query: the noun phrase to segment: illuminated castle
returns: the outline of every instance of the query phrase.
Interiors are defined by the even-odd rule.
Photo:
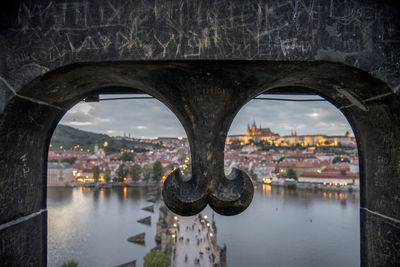
[[[271,128],[261,128],[261,124],[259,128],[258,129],[254,120],[251,126],[248,124],[247,129],[247,136],[250,137],[258,139],[258,137],[264,137],[269,136],[267,137],[275,136],[279,136],[279,134],[274,133],[269,129]]]
[[[250,144],[254,144],[254,142],[262,142],[267,143],[272,146],[300,146],[304,147],[315,146],[339,146],[339,145],[355,147],[356,143],[354,137],[352,137],[348,131],[342,136],[330,136],[318,134],[316,135],[297,135],[297,131],[293,130],[289,136],[281,136],[278,134],[273,132],[268,128],[257,127],[254,120],[250,127],[248,123],[247,130],[247,135],[231,135],[227,137],[226,142],[228,144],[236,143],[242,145]]]

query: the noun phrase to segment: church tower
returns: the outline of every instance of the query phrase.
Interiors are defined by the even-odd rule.
[[[257,129],[256,124],[254,119],[251,129],[251,135],[254,135],[252,136],[256,135]]]

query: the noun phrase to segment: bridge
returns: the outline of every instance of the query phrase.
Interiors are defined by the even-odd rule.
[[[215,224],[211,224],[207,219],[201,215],[199,216],[189,217],[177,216],[177,225],[179,225],[179,229],[176,234],[176,240],[174,243],[174,248],[172,258],[171,266],[179,267],[184,266],[193,266],[194,263],[201,267],[209,267],[217,265],[220,266],[226,266],[226,262],[221,262],[220,254],[221,250],[216,243],[216,237],[217,239]]]

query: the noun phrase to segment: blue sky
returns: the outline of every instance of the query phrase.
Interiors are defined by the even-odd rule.
[[[80,102],[67,112],[60,123],[80,129],[98,133],[104,133],[111,136],[123,135],[125,133],[135,137],[182,136],[186,136],[183,128],[177,118],[169,109],[156,99],[142,99],[138,100],[117,100],[94,103],[88,103]],[[299,102],[252,100],[242,108],[235,118],[228,134],[245,134],[248,123],[255,120],[258,126],[268,127],[274,132],[284,135],[290,134],[291,130],[296,130],[298,135],[311,134],[343,135],[347,130],[352,134],[351,128],[346,119],[339,110],[327,101],[319,102]],[[268,97],[299,99],[320,99],[320,96],[294,96],[268,95]],[[118,95],[102,96],[100,98],[122,97]],[[133,95],[123,95],[128,97]]]

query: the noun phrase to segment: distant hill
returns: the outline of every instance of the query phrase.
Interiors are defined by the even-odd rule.
[[[91,151],[93,151],[96,144],[100,147],[105,149],[105,152],[108,154],[120,152],[121,149],[134,149],[138,152],[143,149],[136,147],[139,146],[147,146],[151,147],[152,145],[145,143],[141,143],[137,141],[117,140],[114,138],[104,134],[99,134],[81,130],[71,127],[65,125],[59,124],[53,134],[51,141],[51,146],[50,150],[55,151],[59,151],[61,146],[65,149],[74,149],[78,144],[80,148],[75,148],[75,150],[80,150],[81,148],[86,152],[88,148]],[[108,146],[104,148],[103,146],[106,141]]]

